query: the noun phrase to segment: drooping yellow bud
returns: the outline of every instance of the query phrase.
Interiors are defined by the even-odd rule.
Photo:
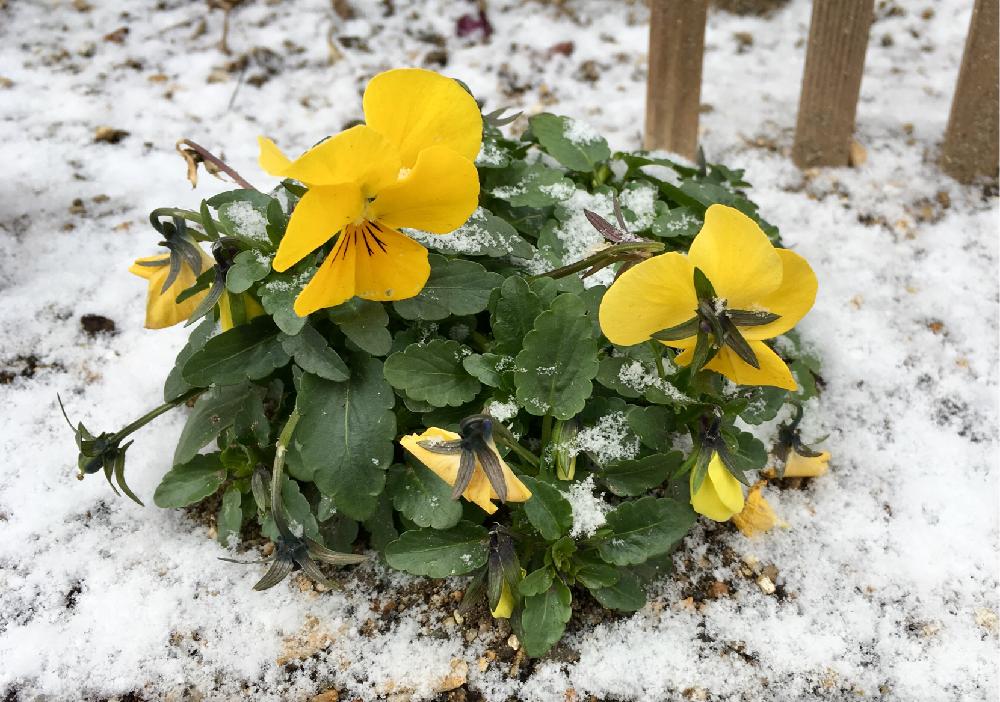
[[[695,511],[715,521],[723,522],[728,520],[744,508],[744,498],[741,485],[729,472],[716,453],[711,458],[706,476],[696,492],[693,488],[694,472],[691,473],[691,485],[692,489],[691,504]]]
[[[510,617],[513,611],[515,603],[515,599],[506,581],[502,585],[501,595],[496,607],[491,610],[491,615],[495,618],[502,618],[506,619]]]
[[[818,477],[828,472],[828,463],[831,457],[830,452],[822,452],[819,456],[811,457],[796,453],[793,448],[789,454],[782,477],[789,478]],[[778,473],[775,468],[770,468],[763,474],[769,478],[777,477]]]

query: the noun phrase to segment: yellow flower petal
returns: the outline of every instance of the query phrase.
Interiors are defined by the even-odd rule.
[[[416,295],[423,289],[430,272],[427,250],[417,242],[391,228],[378,223],[370,224],[369,234],[363,235],[364,228],[354,228],[357,244],[355,286],[355,295],[364,299],[380,301],[407,299]]]
[[[263,137],[259,138],[260,151],[259,165],[273,176],[296,179],[310,186],[356,183],[366,197],[371,197],[381,189],[396,181],[401,167],[398,153],[395,147],[376,131],[364,125],[358,125],[325,140],[307,151],[293,162],[289,161],[271,141]]]
[[[762,341],[748,341],[749,345],[754,352],[760,365],[760,369],[755,369],[744,361],[728,347],[724,347],[705,365],[706,369],[718,372],[733,382],[740,385],[762,385],[778,387],[793,391],[797,389],[797,385],[788,367],[782,359]],[[687,366],[692,360],[694,348],[690,346],[674,358],[675,363],[680,366]]]
[[[327,241],[360,216],[364,207],[364,200],[358,186],[352,182],[331,186],[314,186],[302,197],[293,210],[272,265],[275,271],[285,271]]]
[[[758,302],[777,289],[782,279],[782,262],[772,244],[756,222],[735,208],[716,204],[707,209],[703,227],[692,243],[688,256],[692,265],[702,270],[712,283],[718,296],[725,299],[730,309],[755,309]]]
[[[409,173],[396,184],[379,192],[371,206],[372,218],[393,227],[409,227],[439,234],[448,233],[465,223],[478,206],[479,187],[478,172],[472,161],[443,146],[435,146],[423,150]]]
[[[781,283],[775,291],[757,300],[757,308],[781,315],[780,319],[765,325],[742,328],[743,337],[751,341],[772,338],[790,330],[800,321],[811,308],[815,300],[818,284],[815,274],[806,260],[796,253],[786,249],[775,249],[783,264],[783,274]]]
[[[188,298],[178,305],[176,297],[195,283],[197,276],[193,270],[184,262],[175,280],[165,292],[161,290],[169,274],[169,265],[154,267],[138,265],[143,262],[160,261],[169,261],[169,254],[138,258],[128,270],[134,274],[148,280],[147,302],[145,327],[151,329],[167,328],[187,320],[207,294],[207,290],[200,292]],[[198,246],[202,259],[202,272],[214,264],[214,260]]]
[[[804,456],[792,450],[786,461],[783,477],[788,478],[817,477],[825,474],[828,470],[828,463],[831,457],[830,452],[823,452],[818,456],[812,457]],[[777,477],[777,471],[772,468],[765,473],[766,477]]]
[[[456,81],[431,71],[410,68],[386,71],[373,77],[365,90],[363,105],[366,123],[388,139],[398,149],[403,168],[412,168],[422,150],[434,146],[443,146],[451,149],[470,161],[475,159],[479,151],[482,137],[482,120],[479,108],[474,98]]]
[[[679,253],[671,252],[644,261],[626,271],[612,285],[603,297],[599,312],[600,325],[604,334],[612,343],[627,346],[645,341],[655,332],[683,323],[695,315],[697,300],[693,285],[693,269],[688,259]]]
[[[450,485],[454,485],[457,477],[460,460],[460,454],[440,454],[429,451],[418,444],[422,441],[431,440],[451,441],[461,437],[456,433],[430,426],[421,435],[411,434],[400,439],[400,444],[423,464]],[[480,463],[477,458],[475,469],[471,480],[462,497],[480,507],[489,514],[495,513],[498,507],[491,501],[498,499],[490,484]],[[502,458],[498,454],[508,491],[508,502],[523,502],[530,498],[531,494],[524,484],[519,480]],[[491,448],[496,449],[495,445],[491,444]]]
[[[726,521],[744,508],[744,499],[741,485],[728,471],[716,453],[710,461],[707,474],[701,486],[696,492],[692,490],[691,503],[695,511],[715,521],[721,522]],[[691,481],[693,486],[694,472],[691,472]]]
[[[504,581],[502,585],[501,595],[496,607],[491,610],[491,615],[495,618],[510,618],[514,608],[515,603],[515,599],[506,581]]]
[[[765,532],[777,525],[787,526],[784,522],[779,519],[770,505],[762,495],[762,489],[767,481],[758,481],[751,489],[747,496],[745,505],[741,512],[732,516],[732,521],[742,534],[748,537],[752,537]]]

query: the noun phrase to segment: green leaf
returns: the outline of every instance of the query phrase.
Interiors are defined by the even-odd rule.
[[[284,351],[278,338],[278,329],[267,316],[260,316],[245,324],[237,326],[208,340],[204,346],[192,355],[183,368],[184,381],[201,388],[212,384],[225,385],[235,384],[247,379],[260,379],[288,363],[289,355]]]
[[[386,561],[392,567],[412,574],[440,578],[468,573],[485,565],[488,556],[487,531],[484,527],[464,521],[449,530],[421,529],[404,532],[397,540],[389,544],[385,550]]]
[[[479,207],[463,225],[447,236],[430,235],[421,238],[421,242],[438,251],[445,253],[464,256],[478,256],[501,257],[511,255],[521,258],[530,259],[534,254],[534,247],[518,235],[516,229],[504,219],[493,214],[487,209]]]
[[[684,537],[695,521],[696,515],[689,505],[681,503],[669,498],[657,498],[648,496],[632,502],[624,502],[606,516],[606,528],[609,532],[597,540],[596,545],[601,556],[606,562],[621,566],[639,564],[651,557],[665,553],[677,542]]]
[[[546,592],[525,598],[521,620],[522,634],[522,643],[527,654],[532,657],[542,656],[560,639],[572,614],[571,602],[572,598],[570,591],[561,581],[555,580]]]
[[[747,424],[758,425],[771,420],[775,418],[789,396],[789,392],[785,389],[768,386],[762,386],[754,389],[747,406],[739,415]]]
[[[306,323],[306,318],[298,316],[294,310],[294,302],[303,289],[305,282],[286,274],[272,274],[258,289],[262,306],[282,332],[288,335],[297,335]]]
[[[267,233],[267,209],[272,199],[269,195],[257,191],[244,189],[231,191],[209,198],[206,203],[219,211],[219,221],[227,235],[236,238],[245,246],[266,251],[273,251],[274,247]]]
[[[639,459],[619,461],[605,467],[601,477],[613,493],[619,496],[637,496],[663,483],[679,467],[684,457],[678,451],[667,454],[657,454]]]
[[[429,257],[431,269],[430,276],[425,286],[417,296],[395,302],[394,307],[398,314],[408,320],[421,319],[427,321],[437,321],[452,315],[467,315],[476,314],[486,309],[491,291],[501,283],[502,278],[499,274],[488,271],[478,263],[466,260],[450,259],[432,253]]]
[[[689,207],[678,207],[672,209],[664,208],[664,211],[658,213],[651,226],[651,231],[653,235],[660,238],[693,237],[700,231],[703,222],[699,212]]]
[[[544,150],[563,165],[572,170],[582,172],[592,172],[600,162],[606,161],[610,158],[611,152],[605,139],[599,135],[590,133],[589,128],[584,129],[569,118],[548,113],[541,113],[529,118],[530,129]]]
[[[555,299],[550,309],[538,316],[530,333],[524,338],[524,348],[517,356],[516,395],[518,403],[533,415],[551,415],[559,419],[569,419],[581,411],[592,392],[592,380],[600,369],[597,357],[598,346],[590,319],[585,314],[585,304],[574,295],[563,295]]]
[[[224,547],[229,547],[238,541],[243,518],[242,505],[242,494],[236,486],[231,485],[224,493],[217,519],[217,540]]]
[[[570,198],[576,191],[576,186],[561,170],[548,167],[541,163],[527,164],[520,162],[512,166],[504,172],[504,177],[492,188],[491,193],[494,197],[508,201],[513,208],[523,207],[542,208]]]
[[[366,519],[363,523],[370,536],[369,542],[372,548],[383,553],[387,545],[398,538],[399,534],[395,525],[393,507],[390,499],[386,493],[382,493],[379,498],[378,504],[371,516]]]
[[[619,578],[615,584],[600,588],[590,588],[593,595],[601,604],[607,608],[627,612],[633,612],[642,608],[646,602],[646,594],[638,579],[633,573],[626,570],[621,572]]]
[[[492,312],[492,329],[495,340],[493,348],[497,354],[516,355],[521,349],[524,338],[533,327],[535,320],[543,310],[542,299],[532,291],[522,276],[511,276],[504,281],[500,287],[500,295]]]
[[[216,492],[226,478],[226,471],[220,462],[218,453],[196,455],[187,462],[175,466],[166,473],[154,492],[154,503],[161,508],[180,508],[196,503]]]
[[[294,358],[296,364],[305,371],[325,379],[335,381],[343,381],[349,377],[350,371],[340,356],[328,343],[321,333],[310,325],[306,325],[296,336],[280,335],[279,339],[284,352]]]
[[[730,450],[730,461],[731,465],[727,465],[738,479],[742,477],[739,473],[760,470],[766,466],[768,459],[768,451],[762,442],[748,432],[740,431],[734,427],[728,430],[724,430],[724,438],[727,446]],[[745,484],[752,484],[744,479]]]
[[[268,389],[252,384],[243,404],[237,412],[233,426],[235,434],[243,441],[256,443],[260,447],[266,446],[270,443],[271,427],[266,411],[264,401],[269,394]],[[278,385],[277,394],[280,395],[281,381],[272,381]]]
[[[555,576],[554,571],[547,565],[528,574],[520,583],[518,588],[522,596],[532,596],[541,594],[547,591],[550,587]]]
[[[372,355],[383,356],[389,352],[392,344],[392,337],[387,328],[389,318],[383,304],[355,297],[328,311],[329,318],[337,325],[347,338],[361,349]]]
[[[499,365],[503,362],[504,357],[490,353],[485,354],[471,354],[463,358],[462,363],[463,367],[468,373],[476,378],[482,383],[491,387],[499,387],[502,382],[501,371],[498,370]]]
[[[619,580],[622,570],[602,561],[593,554],[589,554],[589,559],[582,556],[578,557],[580,563],[575,575],[578,581],[591,590],[607,587],[615,584]]]
[[[347,381],[337,383],[306,373],[300,380],[296,406],[301,416],[288,453],[289,471],[299,479],[314,481],[321,492],[332,497],[339,513],[361,521],[372,514],[385,482],[385,470],[393,458],[396,421],[393,411],[394,396],[391,388],[383,378],[382,363],[376,359],[356,357],[352,362],[352,375]]]
[[[226,288],[232,293],[237,294],[245,292],[255,283],[265,278],[271,270],[271,260],[267,255],[255,250],[246,250],[234,256],[233,263],[226,275]]]
[[[615,357],[608,356],[600,359],[598,372],[596,379],[602,385],[616,392],[624,398],[639,398],[643,393],[631,385],[622,380],[622,370],[627,367],[631,368],[642,362],[625,356]]]
[[[652,406],[648,407],[635,407],[628,410],[627,421],[631,429],[639,438],[643,445],[655,451],[669,451],[672,446],[670,436],[674,428],[674,413],[666,407]]]
[[[482,387],[479,382],[463,368],[464,348],[458,341],[435,339],[425,344],[412,344],[403,351],[393,354],[386,359],[384,369],[385,377],[393,387],[404,391],[409,398],[427,402],[435,407],[460,406],[472,400]]]
[[[532,497],[523,504],[526,515],[531,523],[546,541],[555,541],[568,532],[572,526],[572,507],[559,490],[550,484],[525,476],[520,478],[532,493]]]
[[[250,390],[248,383],[214,387],[199,396],[190,414],[178,440],[173,459],[174,464],[185,464],[194,458],[200,449],[217,437],[224,430],[233,424],[236,416],[242,407]]]
[[[199,324],[191,333],[186,344],[176,357],[175,365],[168,375],[164,385],[164,402],[170,402],[194,387],[185,381],[182,374],[182,369],[189,359],[206,344],[213,334],[216,326],[214,320],[206,319]]]
[[[421,465],[414,466],[396,465],[390,469],[387,485],[387,490],[396,509],[419,527],[430,527],[436,529],[448,529],[456,525],[462,517],[462,506],[460,502],[451,499],[451,486],[427,468]]]

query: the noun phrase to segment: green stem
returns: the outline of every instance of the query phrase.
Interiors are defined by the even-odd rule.
[[[502,444],[506,446],[521,458],[537,469],[540,463],[540,459],[511,437],[506,436],[498,433],[496,437]]]
[[[159,406],[127,425],[113,435],[112,441],[116,443],[120,441],[166,412],[194,397],[203,392],[204,388],[193,388],[175,399]]]
[[[247,181],[237,172],[231,167],[206,149],[198,144],[188,139],[183,139],[179,142],[178,147],[182,144],[198,153],[204,161],[210,162],[220,170],[226,173],[241,187],[248,190],[257,191],[255,187]],[[228,11],[227,9],[225,21],[228,27]]]
[[[600,269],[638,253],[657,253],[664,250],[665,246],[662,242],[655,242],[644,241],[617,244],[604,249],[588,257],[581,260],[539,275],[533,276],[532,280],[544,277],[558,279],[587,269],[594,268]]]
[[[481,333],[477,331],[472,331],[470,335],[470,340],[473,344],[480,352],[485,353],[489,350],[489,339]]]
[[[155,227],[161,217],[172,217],[177,216],[203,226],[203,221],[200,213],[194,211],[170,207],[161,207],[153,210],[150,214],[150,220]]]
[[[666,380],[666,375],[662,359],[663,346],[657,341],[650,339],[648,343],[653,351],[654,359],[658,374],[661,380]]]
[[[553,424],[553,416],[547,413],[542,420],[541,446],[542,454],[544,455],[546,449],[551,439],[552,428]]]
[[[293,410],[280,434],[277,442],[272,474],[271,497],[271,509],[275,516],[275,522],[277,526],[279,522],[277,515],[282,506],[281,491],[281,477],[283,473],[287,448],[290,443],[292,435],[300,418],[297,408]]]

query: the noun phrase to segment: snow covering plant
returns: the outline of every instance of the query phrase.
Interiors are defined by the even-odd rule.
[[[159,507],[185,508],[217,495],[216,533],[225,548],[261,534],[275,542],[270,567],[256,588],[272,587],[295,569],[332,586],[316,562],[347,566],[374,552],[395,569],[435,578],[471,575],[461,608],[485,602],[495,617],[508,617],[529,655],[541,656],[561,638],[575,602],[590,597],[604,607],[629,612],[645,605],[645,583],[670,569],[672,553],[700,514],[761,532],[777,520],[756,487],[744,508],[743,486],[767,463],[767,449],[743,427],[773,420],[786,402],[798,410],[782,430],[776,466],[818,476],[829,457],[804,447],[797,430],[803,401],[818,393],[819,367],[791,330],[812,304],[817,282],[805,260],[788,250],[745,195],[742,172],[701,160],[692,166],[640,152],[612,152],[603,137],[567,117],[537,113],[518,139],[502,134],[502,110],[484,116],[464,85],[429,71],[402,68],[375,76],[363,96],[365,123],[322,141],[293,162],[262,138],[260,166],[284,181],[270,194],[257,191],[209,153],[203,156],[246,186],[205,200],[196,211],[161,207],[150,218],[168,253],[137,260],[131,271],[149,281],[146,326],[195,325],[164,385],[164,403],[119,431],[97,434],[76,426],[80,476],[99,472],[138,503],[124,479],[126,438],[160,414],[180,405],[191,406],[169,470],[154,493]]]

